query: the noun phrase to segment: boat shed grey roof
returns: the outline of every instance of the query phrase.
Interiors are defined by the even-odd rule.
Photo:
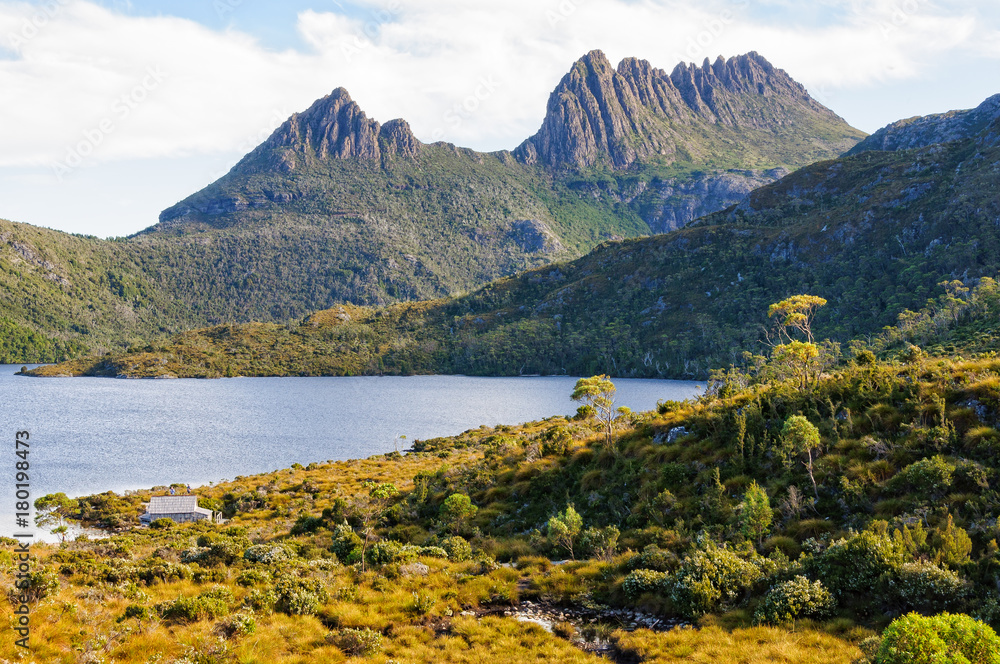
[[[198,507],[196,495],[178,495],[176,496],[155,496],[151,497],[147,510],[148,514],[200,514],[211,515],[213,511]]]

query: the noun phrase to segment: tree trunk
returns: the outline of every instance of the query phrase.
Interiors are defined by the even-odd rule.
[[[814,495],[816,500],[818,501],[818,490],[816,482],[814,478],[812,460],[811,449],[807,450],[808,459],[807,468],[814,490]]]

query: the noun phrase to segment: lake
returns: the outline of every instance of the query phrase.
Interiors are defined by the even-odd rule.
[[[14,529],[14,434],[22,429],[30,431],[30,478],[32,498],[61,491],[71,496],[151,487],[180,481],[195,486],[288,467],[292,464],[359,458],[409,447],[410,441],[454,434],[483,425],[516,424],[574,412],[579,404],[569,399],[576,377],[485,378],[458,376],[124,380],[101,378],[30,378],[13,375],[21,366],[0,365],[1,432],[7,440],[7,486],[0,485],[0,520],[0,535],[10,535]],[[637,411],[654,409],[660,399],[681,400],[695,396],[701,388],[696,382],[616,378],[616,402]]]

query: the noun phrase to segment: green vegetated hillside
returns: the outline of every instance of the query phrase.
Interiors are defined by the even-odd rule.
[[[413,306],[325,311],[291,327],[227,327],[193,332],[113,358],[95,358],[46,372],[144,376],[397,373],[421,372],[512,375],[522,373],[637,376],[704,377],[710,369],[740,361],[745,349],[756,349],[767,328],[766,305],[798,292],[811,292],[830,301],[816,322],[819,333],[840,342],[876,333],[905,310],[916,310],[941,293],[940,281],[958,279],[970,282],[1000,272],[1000,208],[996,198],[1000,154],[995,127],[974,137],[913,150],[872,151],[810,166],[756,191],[744,203],[669,234],[603,244],[588,255],[497,281],[468,295]]]
[[[550,187],[541,175],[512,161],[438,144],[421,147],[419,156],[372,164],[356,159],[322,161],[301,168],[291,177],[265,171],[229,176],[213,188],[212,195],[240,199],[257,195],[262,199],[287,197],[291,202],[266,204],[208,220],[219,228],[187,217],[160,225],[130,241],[142,258],[147,271],[209,320],[286,320],[338,302],[381,304],[395,301],[427,299],[463,291],[509,273],[581,253],[608,235],[649,233],[644,222],[626,209],[606,201],[568,205],[564,212],[557,194],[538,195]]]
[[[285,322],[337,304],[381,305],[465,293],[504,275],[579,256],[608,238],[634,237],[682,226],[694,218],[742,200],[751,189],[818,159],[837,156],[864,136],[810,97],[800,85],[755,53],[696,66],[679,65],[671,74],[630,58],[615,68],[597,51],[578,61],[553,92],[541,130],[512,152],[481,153],[443,143],[421,144],[402,119],[381,123],[369,118],[342,88],[293,116],[219,181],[163,212],[160,223],[135,236],[110,243],[24,229],[1,246],[5,256],[62,254],[67,279],[72,251],[101,257],[101,270],[113,273],[104,292],[90,296],[59,282],[41,284],[37,305],[0,308],[0,314],[18,327],[9,360],[27,362],[126,347],[138,334],[150,339],[184,327],[222,323]],[[3,297],[12,302],[36,288],[5,262]],[[26,346],[51,345],[52,351],[19,350]],[[89,276],[70,280],[82,287]]]
[[[863,349],[838,368],[784,382],[766,365],[751,373],[721,373],[697,402],[664,402],[651,414],[616,410],[600,398],[614,395],[600,378],[577,384],[596,408],[517,427],[481,427],[450,438],[414,442],[412,452],[349,462],[312,463],[198,490],[200,503],[232,519],[224,526],[158,523],[152,529],[136,529],[142,501],[166,488],[123,496],[45,497],[37,505],[50,524],[63,518],[113,529],[112,538],[37,548],[30,586],[35,656],[65,663],[96,649],[120,662],[143,662],[151,650],[171,658],[213,655],[213,661],[477,661],[595,661],[594,648],[633,662],[852,662],[863,655],[871,663],[993,662],[1000,642],[988,624],[1000,624],[996,587],[1000,574],[997,419],[1000,415],[1000,360],[927,358],[911,351],[883,363]],[[994,306],[996,284],[985,283],[975,297]],[[517,617],[547,621],[553,632],[517,621]],[[921,642],[930,654],[911,651]]]
[[[45,362],[59,361],[86,351],[94,352],[112,348],[119,349],[125,344],[174,332],[205,321],[192,315],[166,291],[163,285],[144,273],[135,256],[125,243],[106,241],[0,220],[0,363]]]

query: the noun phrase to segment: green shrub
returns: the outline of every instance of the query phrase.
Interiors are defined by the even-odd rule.
[[[21,602],[23,597],[27,602],[37,602],[55,593],[59,587],[57,575],[45,568],[38,567],[30,570],[17,578],[17,586],[11,586],[8,592],[12,604]]]
[[[676,556],[672,552],[663,550],[655,544],[650,544],[644,548],[643,553],[636,557],[632,565],[635,569],[643,569],[654,570],[662,572],[667,572],[677,565],[678,561]]]
[[[321,605],[329,599],[329,595],[323,583],[317,579],[306,579],[287,575],[279,579],[274,588],[276,599],[273,610],[291,615],[313,615]]]
[[[314,532],[320,528],[323,524],[323,518],[306,514],[302,514],[297,519],[290,531],[290,535],[297,535]]]
[[[181,553],[180,558],[181,562],[185,564],[189,564],[193,562],[200,562],[210,550],[206,547],[194,547],[185,550]]]
[[[811,582],[805,577],[801,575],[774,587],[768,592],[754,614],[753,623],[775,625],[794,621],[800,618],[822,618],[829,614],[835,606],[835,601],[832,595],[820,581]]]
[[[410,562],[417,559],[420,548],[412,545],[404,545],[391,540],[383,540],[373,544],[368,550],[366,554],[368,563],[376,567],[396,563]]]
[[[363,541],[360,536],[355,533],[351,527],[345,523],[335,526],[333,530],[332,543],[330,549],[336,555],[337,559],[346,564],[352,564],[360,561]]]
[[[889,488],[897,491],[909,489],[928,497],[941,496],[951,487],[956,467],[939,455],[933,457],[921,459],[907,466],[889,481]]]
[[[426,546],[420,548],[418,552],[419,556],[423,557],[440,558],[444,559],[448,558],[448,553],[444,548],[435,546]]]
[[[989,474],[986,468],[977,462],[966,460],[961,460],[956,463],[954,481],[956,489],[960,491],[975,492],[989,488]]]
[[[216,628],[217,632],[227,639],[249,635],[254,633],[257,627],[255,619],[251,613],[239,612],[228,617],[219,622]]]
[[[961,602],[966,592],[966,584],[957,573],[934,564],[922,562],[913,562],[902,565],[891,583],[906,608],[928,613],[932,613],[951,608]]]
[[[171,582],[193,578],[193,571],[188,565],[169,562],[157,557],[147,559],[144,567],[136,569],[132,573],[136,579],[140,579],[149,586],[159,582]],[[125,566],[122,573],[127,573],[129,569]]]
[[[274,611],[278,598],[277,594],[274,588],[269,586],[262,589],[255,589],[248,592],[243,601],[243,605],[255,612],[264,614],[268,614]]]
[[[245,553],[244,549],[249,545],[249,541],[244,538],[237,539],[223,536],[210,544],[208,552],[200,563],[203,565],[230,565],[240,558]]]
[[[429,593],[416,591],[412,593],[413,602],[410,606],[411,611],[419,615],[425,615],[430,613],[436,603],[435,598]]]
[[[472,547],[462,536],[453,536],[444,539],[441,543],[441,547],[446,551],[449,559],[454,562],[459,562],[469,560],[472,556]]]
[[[243,558],[249,562],[269,565],[287,560],[293,557],[290,551],[285,546],[273,544],[260,544],[251,546],[244,551]]]
[[[764,575],[759,566],[740,557],[732,550],[724,546],[720,547],[710,540],[705,540],[683,559],[674,577],[670,594],[676,608],[685,616],[695,618],[732,603]]]
[[[473,505],[469,496],[461,493],[453,493],[444,500],[439,510],[439,515],[442,521],[450,526],[453,532],[460,532],[464,526],[465,522],[474,517],[478,511],[478,507]]]
[[[157,530],[164,530],[173,528],[177,525],[173,520],[169,518],[164,517],[155,520],[150,523],[149,528]]]
[[[236,583],[241,586],[246,587],[250,587],[269,582],[271,577],[269,573],[263,570],[251,568],[243,571],[236,577]]]
[[[222,567],[213,569],[193,569],[192,577],[195,582],[200,584],[205,583],[224,583],[228,581],[228,567]]]
[[[904,558],[903,548],[887,536],[869,531],[865,531],[849,538],[836,541],[821,554],[808,561],[807,569],[815,574],[835,596],[841,597],[849,593],[870,593],[884,574],[894,572],[902,565]]]
[[[327,641],[331,643],[348,655],[367,657],[378,653],[382,647],[380,633],[367,628],[341,628],[332,633],[327,637]]]
[[[666,590],[669,576],[664,572],[648,569],[638,569],[629,573],[622,582],[622,589],[626,596],[631,599],[638,599],[642,594],[662,592]]]
[[[123,617],[123,619],[135,618],[141,620],[147,620],[152,616],[149,608],[143,605],[131,604],[126,607]]]
[[[874,660],[875,664],[1000,664],[1000,639],[992,628],[965,615],[944,613],[929,618],[915,613],[911,613],[895,620],[883,633],[881,644]]]
[[[613,558],[617,549],[620,531],[616,526],[609,526],[601,528],[594,527],[584,530],[581,537],[581,542],[585,551],[592,557],[608,561]],[[652,567],[649,565],[643,565],[646,567]]]
[[[218,618],[227,614],[233,601],[233,594],[225,587],[216,587],[202,593],[196,597],[182,597],[157,605],[157,611],[165,619],[180,622],[195,622],[203,619]]]

